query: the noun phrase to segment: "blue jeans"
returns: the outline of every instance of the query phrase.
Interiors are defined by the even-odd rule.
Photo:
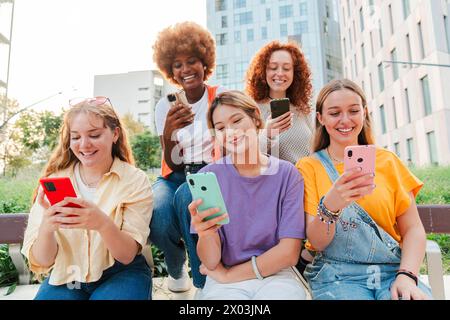
[[[186,182],[179,187],[179,188],[175,195],[174,205],[182,235],[184,241],[188,252],[194,286],[198,288],[203,288],[206,280],[206,276],[202,275],[199,270],[201,262],[197,254],[197,250],[196,250],[198,239],[198,234],[190,234],[191,216],[187,206],[192,202],[192,195]]]
[[[151,300],[152,294],[152,278],[151,271],[143,256],[139,254],[130,265],[124,265],[116,261],[114,265],[104,271],[102,276],[98,281],[90,283],[79,283],[54,286],[49,284],[49,277],[42,283],[34,300]]]
[[[399,264],[376,264],[374,265],[353,263],[343,263],[324,259],[320,259],[320,263],[309,264],[305,271],[305,276],[309,281],[313,295],[314,300],[391,300],[391,294],[390,289],[395,279],[396,273],[399,267]],[[431,290],[419,280],[418,287],[431,298],[432,297]]]
[[[168,272],[173,278],[177,279],[181,277],[182,267],[186,260],[186,253],[185,248],[188,251],[194,286],[198,288],[202,288],[206,277],[200,274],[199,270],[200,262],[196,252],[197,236],[190,234],[190,214],[188,210],[188,206],[192,200],[192,196],[186,183],[186,179],[183,171],[174,172],[166,179],[159,176],[153,186],[154,206],[152,218],[150,226],[150,241],[163,251]]]

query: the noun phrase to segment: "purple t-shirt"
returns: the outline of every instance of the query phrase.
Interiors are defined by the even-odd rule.
[[[255,177],[242,177],[232,163],[230,158],[226,157],[204,167],[200,172],[212,172],[216,174],[229,215],[230,223],[221,227],[219,231],[222,247],[222,263],[227,266],[233,266],[250,260],[253,255],[259,256],[279,243],[281,238],[288,238],[305,239],[305,219],[303,203],[304,183],[303,178],[296,168],[289,162],[270,156],[269,167],[262,175]]]

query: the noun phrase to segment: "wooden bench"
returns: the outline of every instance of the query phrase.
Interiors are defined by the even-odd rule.
[[[8,244],[11,258],[19,273],[19,285],[26,285],[30,283],[30,273],[23,257],[20,252],[22,242],[28,218],[28,214],[21,214],[0,214],[0,244]],[[428,270],[428,281],[430,285],[435,299],[444,300],[445,295],[442,260],[441,250],[435,241],[427,240],[426,259]],[[450,205],[418,205],[420,217],[427,233],[450,234]],[[146,257],[149,262],[151,259],[151,250],[144,250],[144,252],[150,255]]]

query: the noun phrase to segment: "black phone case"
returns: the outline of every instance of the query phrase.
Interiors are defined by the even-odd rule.
[[[272,119],[274,119],[290,111],[290,104],[289,99],[285,98],[286,99],[275,99],[270,101],[270,104]]]

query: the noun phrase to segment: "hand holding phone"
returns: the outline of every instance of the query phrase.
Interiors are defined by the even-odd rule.
[[[361,168],[360,174],[356,175],[355,178],[365,175],[370,174],[374,175],[375,171],[375,167],[376,147],[373,145],[358,145],[356,146],[346,146],[344,153],[344,171],[347,172],[354,168]],[[363,186],[370,185],[374,183],[374,179],[373,178],[360,185]]]
[[[204,221],[208,221],[215,218],[227,213],[227,211],[219,185],[216,176],[213,172],[209,172],[205,173],[200,173],[190,174],[186,176],[187,182],[192,195],[193,200],[202,199],[202,203],[198,207],[199,211],[205,211],[211,209],[217,208],[220,210],[215,214],[211,215],[205,218]],[[218,222],[218,224],[223,225],[229,223],[229,217]]]
[[[266,126],[267,134],[268,138],[272,138],[282,133],[289,129],[292,125],[292,118],[293,120],[292,114],[290,111],[290,103],[288,98],[284,98],[282,99],[275,99],[270,101],[271,113],[270,120],[268,121]]]
[[[77,196],[73,186],[69,177],[54,177],[52,178],[42,178],[39,180],[42,187],[47,198],[52,206],[62,201],[67,197],[72,197],[76,198]],[[71,203],[68,204],[63,207],[68,207],[81,208],[79,205]]]

